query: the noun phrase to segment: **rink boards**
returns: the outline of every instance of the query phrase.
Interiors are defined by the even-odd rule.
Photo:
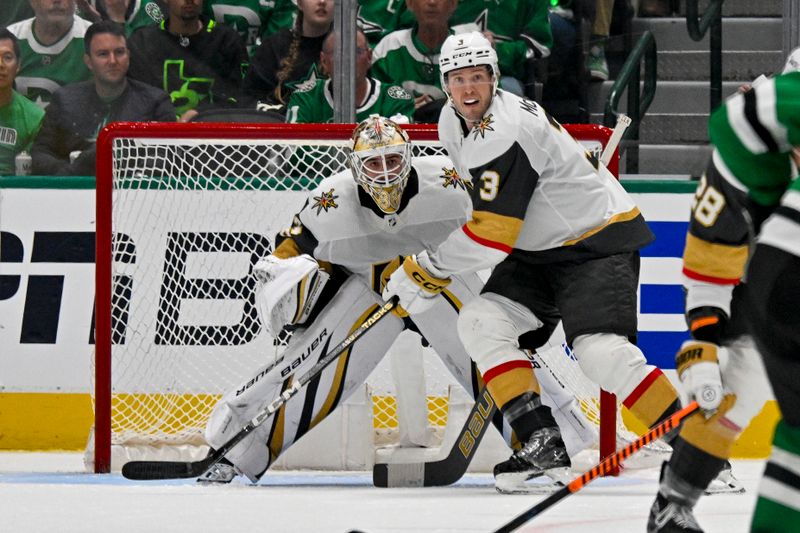
[[[88,393],[91,383],[92,331],[94,283],[94,180],[89,178],[27,178],[0,178],[0,354],[0,449],[75,449],[84,447],[91,422],[91,407]],[[637,201],[657,240],[643,250],[640,284],[640,329],[638,342],[651,362],[665,369],[674,369],[674,355],[681,342],[687,338],[680,270],[689,210],[694,184],[686,182],[630,182],[622,182]],[[769,405],[739,442],[738,457],[764,457],[776,415],[775,405]],[[275,195],[276,207],[286,201]]]

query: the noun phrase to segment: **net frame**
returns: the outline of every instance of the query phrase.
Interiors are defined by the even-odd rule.
[[[112,315],[113,269],[112,216],[114,184],[114,141],[121,138],[181,139],[194,140],[223,139],[227,141],[300,141],[304,140],[327,141],[340,141],[350,139],[355,124],[198,123],[161,123],[122,122],[110,124],[102,130],[97,141],[96,228],[96,285],[94,407],[95,416],[93,437],[94,471],[98,474],[111,472],[112,422]],[[616,450],[616,423],[617,415],[616,398],[601,389],[600,396],[600,454],[603,458]],[[576,140],[596,140],[605,146],[611,135],[611,129],[595,124],[564,125]],[[439,142],[436,125],[404,125],[412,141],[421,142]],[[616,149],[607,168],[616,176],[618,172],[619,154]]]

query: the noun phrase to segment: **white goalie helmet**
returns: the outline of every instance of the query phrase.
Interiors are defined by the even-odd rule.
[[[359,124],[354,131],[352,138],[352,149],[349,155],[349,162],[355,181],[368,193],[383,212],[389,214],[395,213],[399,209],[403,194],[411,169],[411,145],[407,133],[396,123],[389,119],[373,114]]]
[[[478,31],[474,31],[466,33],[451,35],[447,37],[441,48],[439,59],[441,85],[446,94],[450,97],[446,82],[448,73],[458,69],[483,65],[489,66],[494,77],[493,95],[496,92],[500,76],[496,51],[486,37]]]

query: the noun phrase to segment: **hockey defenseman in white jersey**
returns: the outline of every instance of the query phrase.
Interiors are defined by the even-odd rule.
[[[536,393],[514,396],[502,393],[508,376],[524,357],[517,340],[528,329],[538,332],[540,341],[547,339],[560,319],[585,375],[618,398],[648,428],[676,410],[679,404],[676,390],[658,368],[648,364],[642,352],[631,342],[637,334],[637,293],[640,249],[654,239],[635,203],[610,172],[591,155],[538,104],[497,89],[499,75],[495,51],[485,37],[477,32],[449,36],[440,53],[441,83],[449,99],[439,118],[439,136],[463,181],[472,181],[472,217],[434,250],[426,250],[405,259],[404,268],[394,271],[383,297],[397,296],[409,314],[423,313],[439,299],[414,279],[428,279],[428,286],[445,283],[455,275],[492,267],[492,275],[480,294],[461,309],[458,325],[461,341],[483,375],[489,389],[505,415],[540,401]],[[531,416],[525,429],[516,432],[527,444],[495,468],[496,484],[511,489],[531,477],[555,472],[570,465],[558,427],[548,418]]]
[[[462,182],[447,157],[437,156],[411,158],[411,147],[406,133],[391,121],[373,114],[355,129],[349,169],[326,179],[310,195],[288,231],[283,232],[273,253],[256,264],[255,273],[259,280],[256,298],[263,325],[275,336],[286,324],[295,329],[280,363],[254,370],[250,379],[224,395],[215,408],[206,427],[206,441],[216,449],[238,432],[261,408],[290,386],[295,376],[302,376],[326,353],[356,329],[381,305],[380,290],[392,271],[401,265],[401,257],[421,249],[433,249],[468,219],[471,206],[466,183]],[[287,448],[321,421],[363,383],[407,324],[419,330],[463,387],[475,398],[482,382],[459,339],[456,324],[460,307],[478,295],[483,282],[475,274],[453,278],[430,311],[408,320],[392,314],[375,325],[295,397],[225,456],[227,461],[218,464],[200,480],[228,482],[239,473],[255,482]],[[537,385],[527,358],[508,380],[510,390],[523,392]],[[519,421],[543,410],[551,420],[550,408],[532,403],[505,414],[511,429],[519,431]],[[556,407],[571,406],[571,397],[557,386],[551,391]],[[579,450],[591,436],[584,434],[576,438]]]

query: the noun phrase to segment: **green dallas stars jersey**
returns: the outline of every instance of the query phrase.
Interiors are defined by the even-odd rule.
[[[766,81],[744,94],[734,95],[711,115],[709,130],[714,149],[710,163],[697,188],[683,258],[683,273],[687,280],[689,308],[712,304],[728,312],[732,287],[740,282],[745,272],[754,233],[759,231],[763,222],[775,211],[793,210],[800,219],[800,184],[796,179],[796,168],[792,160],[792,147],[800,145],[800,72]],[[698,303],[693,296],[695,284],[706,288],[709,284],[728,289],[712,291],[716,298],[712,303],[709,290],[702,293],[704,300]],[[794,200],[796,207],[777,207],[783,196],[783,204]],[[799,225],[794,241],[800,243]],[[793,247],[800,256],[800,244]],[[784,238],[787,243],[793,240]]]
[[[395,83],[401,82],[404,89],[416,97],[425,94],[437,99],[446,97],[440,86],[440,73],[438,64],[439,50],[429,51],[417,38],[417,27],[395,31],[383,38],[373,52],[373,62],[370,71],[374,77],[384,82]]]
[[[15,91],[12,91],[12,98],[9,104],[0,108],[0,175],[15,175],[15,156],[23,150],[29,151],[34,139],[39,131],[45,112],[35,104]]]
[[[524,78],[526,60],[532,57],[547,57],[553,44],[553,40],[549,22],[548,0],[472,0],[459,2],[451,21],[451,26],[466,24],[476,24],[479,31],[492,31],[495,35],[500,74],[520,79]]]
[[[164,18],[164,14],[157,0],[132,0],[127,10],[124,23],[126,34],[128,36],[137,29],[148,25],[160,23]],[[109,19],[108,14],[102,2],[98,3],[98,0],[89,1],[104,19]],[[79,15],[86,16],[86,18],[91,18],[81,11],[79,9]]]
[[[792,164],[792,148],[800,146],[800,72],[793,72],[764,82],[744,94],[738,94],[728,100],[712,114],[709,124],[709,133],[717,155],[724,165],[721,170],[725,178],[740,189],[746,188],[753,199],[761,205],[772,206],[777,205],[787,188],[800,192],[800,183],[795,181],[796,169]]]
[[[71,83],[88,80],[91,75],[83,60],[84,51],[83,36],[91,23],[75,15],[72,27],[63,38],[51,45],[46,46],[38,42],[33,31],[34,18],[26,19],[7,28],[19,39],[21,55],[21,69],[16,79],[16,87],[19,92],[43,107],[49,103],[51,94],[61,86]]]
[[[138,28],[153,24],[157,24],[163,21],[165,17],[158,3],[154,0],[134,0],[134,7],[127,19],[125,24],[126,34],[129,35]]]
[[[386,35],[398,29],[411,27],[415,21],[413,14],[406,8],[405,0],[358,0],[357,25],[364,33],[370,45],[374,47]]]
[[[332,83],[331,79],[319,80],[313,85],[308,84],[297,88],[290,97],[287,108],[287,122],[294,123],[327,123],[333,120],[333,104]],[[363,120],[373,113],[390,118],[401,115],[411,121],[414,111],[414,101],[410,94],[401,87],[394,85],[384,84],[373,78],[369,78],[369,87],[367,96],[363,104],[356,109],[356,122]]]
[[[261,41],[262,36],[270,35],[284,28],[288,28],[293,25],[297,10],[295,3],[290,0],[206,0],[204,7],[204,14],[209,18],[226,24],[234,28],[242,38],[247,48],[248,56],[252,56]]]
[[[721,177],[729,187],[746,193],[752,202],[751,217],[756,224],[771,214],[760,234],[760,241],[800,257],[800,182],[797,178],[800,146],[800,72],[793,72],[765,81],[746,93],[733,96],[712,114],[709,124],[709,133],[714,146],[713,163]],[[710,219],[725,209],[725,197],[719,194],[721,201],[709,202],[704,216]],[[706,195],[712,195],[712,190],[697,201],[702,203]]]

